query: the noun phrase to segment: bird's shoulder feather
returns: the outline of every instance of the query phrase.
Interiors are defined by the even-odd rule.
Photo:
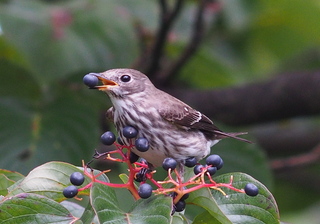
[[[114,107],[110,107],[107,111],[105,115],[106,115],[106,118],[110,121],[114,122]]]

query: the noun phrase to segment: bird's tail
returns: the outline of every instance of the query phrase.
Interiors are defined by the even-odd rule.
[[[227,133],[220,131],[215,131],[215,134],[219,135],[223,138],[228,137],[239,140],[245,142],[250,143],[254,143],[246,139],[238,137],[236,136],[248,134],[247,132],[241,132],[231,133]]]

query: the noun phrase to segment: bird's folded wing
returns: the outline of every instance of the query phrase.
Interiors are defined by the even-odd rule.
[[[240,135],[247,134],[246,132],[236,133],[226,133],[222,131],[216,126],[213,123],[210,119],[203,114],[196,110],[186,105],[177,105],[168,107],[164,107],[158,110],[162,118],[183,129],[194,129],[199,130],[209,137],[214,136],[219,139],[220,138],[230,137],[244,142],[253,143],[250,141],[236,136]]]
[[[163,118],[168,121],[182,128],[187,129],[197,129],[210,132],[219,131],[219,130],[213,123],[210,119],[198,111],[186,105],[176,105],[172,107],[165,107],[160,109],[159,112],[162,117]]]

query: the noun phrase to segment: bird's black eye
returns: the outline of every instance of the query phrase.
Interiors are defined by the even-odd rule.
[[[131,79],[132,78],[128,75],[122,75],[120,78],[122,82],[129,82]]]

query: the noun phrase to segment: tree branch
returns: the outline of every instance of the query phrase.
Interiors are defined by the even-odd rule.
[[[162,16],[163,18],[167,12],[168,8],[167,0],[159,0],[160,7]]]
[[[227,124],[234,125],[244,125],[274,121],[299,116],[304,116],[320,114],[320,71],[311,73],[296,73],[278,76],[268,81],[223,89],[207,90],[169,90],[167,91],[196,108],[208,116],[221,121]]]
[[[184,51],[183,51],[178,59],[174,62],[172,64],[169,68],[162,72],[158,74],[156,78],[158,84],[159,83],[160,83],[164,85],[170,81],[174,76],[178,74],[178,72],[183,66],[194,54],[198,48],[200,46],[204,31],[203,18],[204,10],[208,1],[209,0],[200,0],[198,6],[196,14],[192,32],[190,40]]]
[[[319,159],[320,161],[320,144],[314,148],[314,149],[307,153],[294,156],[287,158],[279,159],[275,159],[270,162],[272,169],[276,170],[288,168],[298,167],[303,166],[317,162]]]
[[[160,26],[156,36],[156,39],[151,51],[150,57],[150,61],[148,64],[146,70],[145,68],[145,73],[152,79],[155,74],[155,73],[159,68],[161,60],[161,58],[163,55],[163,51],[168,34],[172,26],[174,21],[181,9],[183,4],[184,0],[176,0],[175,4],[172,10],[170,12],[168,9],[166,0],[159,0],[161,11]]]

